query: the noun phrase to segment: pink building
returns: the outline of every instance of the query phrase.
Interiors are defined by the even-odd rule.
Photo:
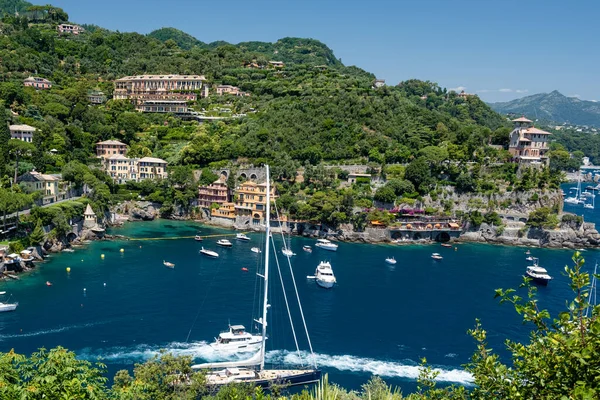
[[[549,149],[548,143],[550,133],[534,127],[532,121],[524,117],[521,117],[513,120],[515,128],[510,134],[509,151],[514,160],[522,164],[548,164],[549,159],[546,153]]]
[[[149,112],[187,112],[187,101],[197,101],[198,93],[205,94],[203,82],[206,80],[204,76],[198,75],[141,75],[121,78],[115,81],[114,99],[130,99],[138,111]]]
[[[63,33],[70,33],[76,35],[78,35],[86,30],[80,26],[71,24],[61,24],[57,26],[57,28],[58,32],[62,34]]]
[[[229,198],[229,190],[227,187],[226,183],[220,180],[218,180],[207,186],[199,186],[198,206],[206,208],[210,208],[213,203],[219,204],[220,206],[228,202]]]
[[[38,77],[34,77],[30,76],[24,80],[24,86],[28,86],[43,90],[45,89],[49,89],[52,87],[52,83],[48,80],[44,78]]]
[[[216,87],[216,89],[217,95],[230,94],[236,96],[248,96],[249,94],[240,90],[239,88],[231,85],[220,85]]]
[[[96,151],[97,157],[104,158],[106,159],[112,155],[121,155],[125,156],[127,153],[127,145],[119,141],[115,140],[105,140],[107,141],[98,142],[96,145]]]

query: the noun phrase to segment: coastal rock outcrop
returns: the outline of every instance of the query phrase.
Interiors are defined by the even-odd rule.
[[[160,205],[146,201],[126,201],[114,207],[111,211],[117,214],[125,215],[129,221],[149,221],[153,220],[159,216]]]

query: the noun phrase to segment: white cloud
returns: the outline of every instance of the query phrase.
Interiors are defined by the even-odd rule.
[[[515,93],[527,93],[530,91],[526,89],[519,89],[515,91],[517,92]]]
[[[500,89],[497,91],[504,93],[514,92],[513,91],[513,89],[503,88],[501,89]]]
[[[459,86],[455,88],[449,88],[450,91],[454,91],[460,93],[458,92],[465,91],[466,91],[466,87],[462,86]]]
[[[572,97],[578,98],[582,97],[578,94],[570,94],[572,95],[568,95],[567,97]]]

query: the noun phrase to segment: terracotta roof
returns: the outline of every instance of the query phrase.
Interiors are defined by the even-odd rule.
[[[60,179],[51,175],[42,174],[38,172],[34,171],[32,171],[24,174],[18,177],[17,178],[17,182],[40,182],[57,181]]]
[[[35,132],[36,130],[37,129],[33,127],[25,124],[21,124],[23,125],[10,125],[9,128],[12,131],[26,131]]]
[[[97,145],[103,144],[118,145],[127,145],[119,141],[115,140],[105,140],[107,141],[98,142]]]
[[[121,160],[129,160],[129,158],[124,156],[125,155],[119,154],[113,154],[108,157],[107,158],[107,159],[112,160],[120,159]]]
[[[166,164],[168,163],[164,160],[158,158],[148,157],[144,157],[140,159],[139,162],[144,162],[157,163],[161,163]]]
[[[141,80],[200,80],[204,81],[207,79],[202,75],[189,75],[167,74],[162,75],[150,75],[128,76],[124,77],[116,80],[118,81]]]
[[[520,117],[516,119],[512,120],[512,122],[534,122],[528,119],[523,116],[521,117]]]
[[[543,134],[550,135],[551,133],[538,129],[534,127],[533,127],[526,129],[524,132],[528,134]]]

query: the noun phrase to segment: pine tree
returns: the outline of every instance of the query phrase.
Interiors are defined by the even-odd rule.
[[[44,239],[45,235],[44,231],[42,227],[42,223],[40,219],[38,219],[35,227],[31,234],[30,234],[29,238],[32,245],[39,245]]]

